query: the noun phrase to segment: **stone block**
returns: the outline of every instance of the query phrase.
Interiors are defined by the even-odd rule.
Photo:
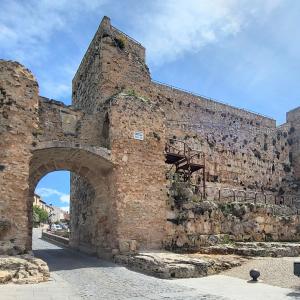
[[[126,253],[130,253],[131,251],[131,247],[134,247],[135,245],[135,243],[130,240],[120,240],[119,243],[119,250],[121,254]]]
[[[0,283],[3,283],[1,284],[9,282],[12,278],[11,272],[9,271],[1,271],[0,269]]]

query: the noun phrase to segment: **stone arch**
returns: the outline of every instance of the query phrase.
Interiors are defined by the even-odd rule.
[[[105,236],[105,227],[108,226],[109,219],[110,193],[109,189],[108,178],[113,166],[110,160],[110,151],[104,148],[98,147],[89,147],[66,142],[45,142],[39,144],[32,153],[32,157],[30,162],[29,175],[29,192],[28,207],[29,223],[32,227],[32,204],[35,187],[41,178],[51,172],[61,170],[67,170],[85,179],[89,184],[95,195],[94,204],[97,208],[95,211],[95,219],[104,218],[108,224],[101,224],[104,230],[98,229],[96,223],[94,227],[93,242],[90,246],[93,247],[92,252],[98,252],[100,248],[109,248],[109,236]],[[72,247],[79,248],[80,242],[76,232],[73,232],[70,239],[70,243]],[[32,233],[32,228],[29,229],[28,248],[31,249]],[[74,215],[74,218],[78,216]]]

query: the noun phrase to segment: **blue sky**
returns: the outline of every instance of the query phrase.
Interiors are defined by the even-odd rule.
[[[300,41],[299,37],[300,19],[300,2],[292,0],[166,0],[129,0],[125,1],[91,0],[56,1],[36,0],[19,1],[13,0],[0,0],[0,58],[20,61],[34,73],[39,83],[41,95],[63,101],[69,105],[71,101],[71,80],[103,16],[107,15],[111,18],[112,24],[142,43],[146,48],[147,60],[153,79],[202,94],[225,102],[273,117],[280,124],[285,121],[285,112],[299,106],[300,92],[298,80],[300,73]],[[38,187],[55,190],[64,195],[69,195],[69,178],[67,173],[59,173],[58,178],[51,174],[41,180]],[[66,202],[60,200],[62,195],[53,193],[51,196],[45,192],[45,200],[53,202],[60,206],[66,206]]]

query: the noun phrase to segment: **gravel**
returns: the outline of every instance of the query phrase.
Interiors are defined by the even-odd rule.
[[[254,268],[260,271],[261,275],[259,279],[264,283],[285,288],[290,288],[298,290],[300,289],[300,278],[294,275],[293,274],[293,261],[299,261],[299,258],[292,257],[272,258],[262,257],[260,258],[255,258],[246,262],[242,266],[236,267],[230,270],[225,271],[221,274],[225,275],[235,277],[242,279],[250,280],[249,271]]]

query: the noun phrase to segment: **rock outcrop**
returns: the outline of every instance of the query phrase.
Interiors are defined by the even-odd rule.
[[[2,284],[11,282],[19,284],[37,283],[47,281],[50,276],[49,269],[46,263],[42,260],[34,257],[30,255],[22,255],[18,256],[0,256],[0,283]]]
[[[202,277],[218,273],[221,271],[240,265],[246,259],[235,256],[217,257],[219,256],[201,255],[198,254],[190,255],[175,254],[170,252],[148,252],[146,253],[141,253],[130,255],[116,255],[114,259],[116,263],[124,265],[130,269],[157,277],[166,279],[177,278],[187,278]]]

